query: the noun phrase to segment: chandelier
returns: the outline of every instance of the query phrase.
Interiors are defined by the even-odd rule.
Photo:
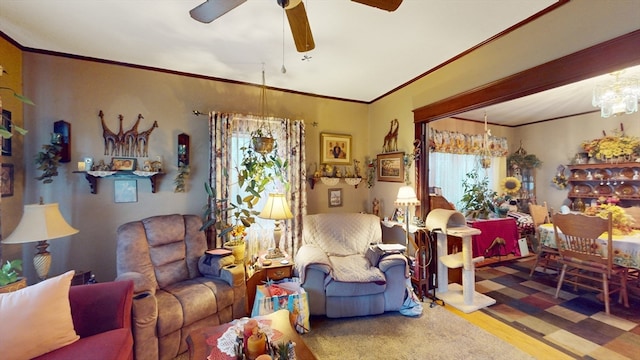
[[[625,78],[621,77],[623,71],[618,71],[610,74],[615,77],[615,81],[604,82],[596,85],[593,91],[592,105],[601,109],[601,116],[606,119],[612,115],[616,116],[623,113],[627,114],[631,114],[638,111],[638,100],[640,96],[640,82],[635,78]]]

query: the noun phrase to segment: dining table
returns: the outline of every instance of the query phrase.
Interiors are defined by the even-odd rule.
[[[640,230],[634,230],[630,233],[624,235],[612,234],[613,262],[614,264],[630,268],[640,269]],[[542,245],[557,249],[554,226],[550,222],[539,226],[540,241]],[[601,245],[599,248],[601,255],[607,256],[607,246],[608,233],[603,233],[598,239]]]

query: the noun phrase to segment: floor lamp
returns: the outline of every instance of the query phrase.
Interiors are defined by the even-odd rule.
[[[406,234],[405,245],[408,252],[409,238],[410,234],[409,227],[409,220],[410,216],[409,211],[409,206],[415,205],[419,205],[420,201],[418,200],[414,189],[410,186],[402,186],[398,192],[397,198],[394,204],[397,206],[405,206],[405,214],[404,218],[406,227]]]
[[[12,234],[2,241],[3,244],[15,244],[37,242],[36,248],[37,252],[33,259],[33,263],[39,278],[43,280],[47,278],[51,264],[51,255],[47,250],[48,244],[47,240],[50,240],[72,235],[78,233],[78,230],[70,226],[65,220],[60,212],[58,203],[43,204],[41,199],[40,204],[24,205],[24,212],[20,222]]]
[[[267,202],[261,213],[257,216],[264,219],[270,219],[275,220],[274,237],[275,248],[270,250],[266,257],[268,259],[276,259],[284,257],[284,255],[279,246],[282,234],[281,224],[281,220],[289,219],[293,217],[286,199],[285,194],[272,193],[268,195]]]

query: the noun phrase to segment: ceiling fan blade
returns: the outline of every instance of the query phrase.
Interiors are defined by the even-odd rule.
[[[205,2],[190,10],[190,16],[197,21],[205,23],[209,23],[245,2],[247,0],[206,0]]]
[[[306,52],[314,49],[315,45],[309,24],[305,8],[303,2],[300,2],[297,6],[285,9],[292,34],[298,52]]]
[[[396,10],[402,2],[402,0],[351,0],[365,5],[374,7],[391,12]]]

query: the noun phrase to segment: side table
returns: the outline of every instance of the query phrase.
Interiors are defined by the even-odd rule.
[[[294,264],[290,262],[286,264],[282,264],[275,259],[272,264],[268,266],[263,266],[255,271],[253,275],[246,280],[246,288],[247,296],[245,304],[245,308],[247,315],[249,315],[255,299],[257,286],[262,284],[268,280],[268,279],[276,281],[291,277],[293,276],[293,268]]]

